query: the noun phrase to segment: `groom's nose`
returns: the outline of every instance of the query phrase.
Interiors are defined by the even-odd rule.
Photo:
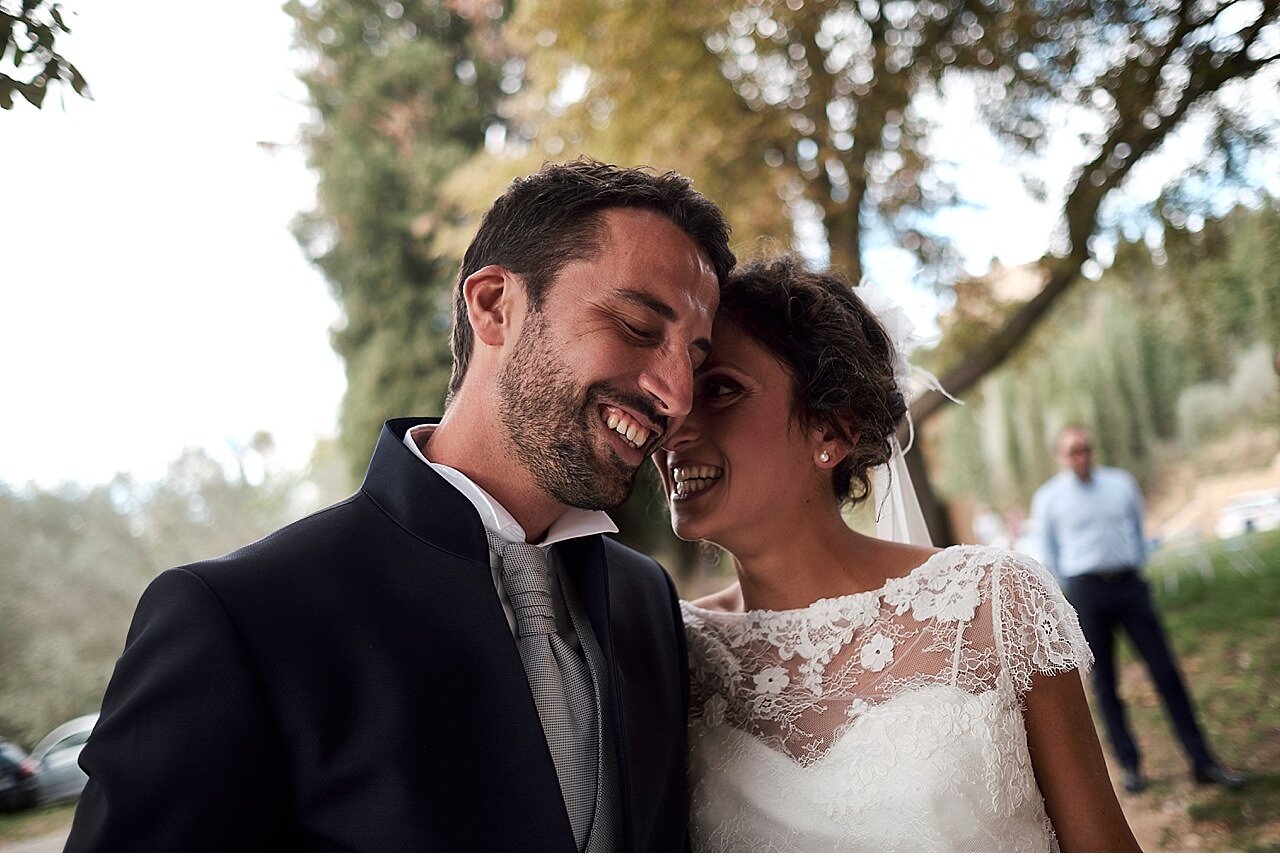
[[[665,354],[655,353],[654,358],[639,376],[639,387],[656,400],[660,413],[667,418],[672,425],[680,423],[690,412],[693,405],[693,368],[690,355],[678,349],[672,349]]]

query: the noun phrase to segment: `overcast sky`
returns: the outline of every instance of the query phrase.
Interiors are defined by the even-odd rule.
[[[288,229],[294,214],[310,205],[315,188],[296,145],[266,152],[258,141],[292,143],[306,114],[303,89],[294,77],[290,22],[278,5],[237,2],[206,4],[134,4],[127,15],[111,4],[80,2],[64,52],[90,80],[94,101],[52,95],[41,112],[22,105],[0,116],[6,171],[0,218],[0,398],[5,414],[0,447],[0,480],[10,484],[102,481],[123,470],[152,479],[188,445],[225,451],[227,442],[244,443],[258,428],[273,432],[286,461],[304,462],[317,433],[332,433],[345,378],[326,332],[339,313],[322,278],[308,265]]]
[[[93,101],[52,94],[41,112],[24,105],[0,113],[0,138],[6,165],[0,215],[0,483],[102,482],[123,470],[151,480],[188,445],[223,451],[264,429],[272,433],[285,464],[303,464],[317,435],[332,434],[345,382],[341,363],[329,347],[328,329],[339,313],[320,275],[308,265],[288,228],[296,212],[311,207],[315,185],[294,142],[307,113],[291,46],[291,22],[277,5],[232,0],[216,5],[133,3],[127,15],[105,3],[77,3],[72,36],[59,43],[91,82]],[[1055,223],[1050,210],[1028,205],[997,147],[967,116],[962,93],[947,111],[947,153],[964,161],[956,176],[964,193],[986,204],[986,211],[951,219],[963,251],[978,270],[995,256],[1012,265],[1040,257]],[[937,306],[925,294],[902,289],[911,273],[888,248],[870,250],[869,271],[927,329]],[[268,152],[259,141],[287,144]]]

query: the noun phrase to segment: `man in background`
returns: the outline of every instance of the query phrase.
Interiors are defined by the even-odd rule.
[[[1097,661],[1091,674],[1111,745],[1125,772],[1124,789],[1134,794],[1147,788],[1140,752],[1129,728],[1124,704],[1118,692],[1115,659],[1115,629],[1123,627],[1146,664],[1192,767],[1195,782],[1238,788],[1246,783],[1245,776],[1220,764],[1210,752],[1141,571],[1145,558],[1142,498],[1135,478],[1123,469],[1094,465],[1092,437],[1083,427],[1067,426],[1059,435],[1055,452],[1063,470],[1035,492],[1031,513],[1038,526],[1046,564],[1057,576],[1080,619],[1082,629]]]

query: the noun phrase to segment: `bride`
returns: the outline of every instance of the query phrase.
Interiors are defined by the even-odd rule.
[[[684,608],[691,660],[691,833],[694,849],[718,851],[1113,851],[1138,849],[1112,789],[1078,675],[1091,659],[1076,617],[1046,569],[1022,554],[976,546],[935,549],[861,535],[845,525],[840,506],[867,498],[873,471],[901,458],[893,433],[906,413],[898,368],[905,368],[885,330],[844,280],[810,271],[793,256],[738,268],[725,285],[714,331],[714,355],[697,371],[694,412],[655,456],[668,494],[673,529],[684,540],[710,540],[734,554],[738,582]]]

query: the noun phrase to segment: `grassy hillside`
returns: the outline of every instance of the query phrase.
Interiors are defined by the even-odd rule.
[[[1280,531],[1229,544],[1210,543],[1201,557],[1185,554],[1153,558],[1148,574],[1209,740],[1222,760],[1250,775],[1250,785],[1238,792],[1191,785],[1186,763],[1143,664],[1125,643],[1122,690],[1131,707],[1132,721],[1153,786],[1141,796],[1120,795],[1130,821],[1144,849],[1166,851],[1280,851]]]

